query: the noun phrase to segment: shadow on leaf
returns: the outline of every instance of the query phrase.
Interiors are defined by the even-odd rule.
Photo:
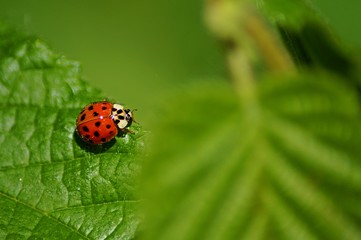
[[[88,152],[90,152],[96,154],[104,153],[116,143],[116,141],[117,140],[113,139],[109,142],[99,145],[93,145],[84,141],[76,132],[74,129],[73,136],[73,137],[78,146],[82,149]]]

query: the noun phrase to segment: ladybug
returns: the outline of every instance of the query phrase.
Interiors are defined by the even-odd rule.
[[[104,101],[92,103],[85,106],[77,118],[76,124],[77,126],[76,130],[79,136],[86,142],[96,145],[102,144],[110,141],[119,134],[124,134],[131,131],[127,129],[133,122],[133,116],[132,111],[119,104],[114,104],[105,100]]]

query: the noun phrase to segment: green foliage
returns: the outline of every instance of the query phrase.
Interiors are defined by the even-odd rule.
[[[117,139],[104,147],[92,147],[84,144],[74,132],[76,118],[82,107],[90,102],[104,99],[100,93],[81,80],[79,64],[54,53],[43,41],[23,35],[10,29],[5,24],[0,24],[0,150],[0,239],[17,239],[132,239],[140,219],[136,212],[137,200],[134,193],[135,187],[134,178],[138,175],[139,167],[135,157],[142,146],[139,127],[134,127],[136,134]]]
[[[360,225],[361,211],[357,203],[361,196],[361,174],[360,152],[358,144],[361,140],[361,130],[359,126],[360,113],[356,95],[353,90],[347,87],[340,81],[326,75],[303,75],[293,79],[281,79],[273,78],[265,80],[259,85],[259,101],[253,115],[245,115],[244,110],[239,107],[237,97],[228,85],[220,84],[199,87],[181,95],[171,103],[155,131],[153,155],[145,167],[145,190],[150,200],[148,208],[149,224],[150,231],[145,234],[145,239],[357,239],[361,237]]]
[[[146,222],[143,239],[357,239],[361,239],[361,210],[358,202],[361,197],[361,154],[359,145],[361,141],[359,85],[359,65],[351,55],[347,55],[345,50],[318,16],[314,14],[305,1],[260,1],[262,15],[247,1],[211,1],[206,1],[206,16],[208,25],[217,37],[225,43],[225,55],[230,72],[231,85],[224,80],[197,83],[167,99],[165,107],[157,111],[159,117],[154,122],[151,153],[144,166],[142,190],[147,200],[144,204]]]
[[[172,5],[162,0],[142,5],[132,3],[107,5],[99,23],[98,2],[84,16],[75,11],[57,23],[73,27],[74,19],[81,19],[92,33],[98,26],[97,36],[80,38],[88,31],[75,32],[79,39],[93,39],[90,45],[100,42],[96,56],[107,60],[94,63],[91,76],[95,79],[115,78],[110,87],[118,95],[117,84],[143,106],[139,114],[149,111],[153,121],[143,121],[151,130],[139,191],[142,195],[143,212],[137,215],[139,163],[136,156],[142,148],[141,129],[135,124],[132,129],[137,132],[102,147],[91,148],[83,144],[74,133],[75,119],[81,108],[89,102],[104,99],[101,94],[81,80],[78,64],[52,52],[41,40],[20,34],[0,24],[0,107],[0,238],[28,239],[190,239],[361,239],[361,212],[359,201],[361,197],[360,126],[360,87],[361,71],[359,53],[344,42],[344,36],[336,36],[312,1],[298,0],[207,0],[204,5],[205,21],[215,38],[209,39],[197,20],[200,2],[185,1]],[[214,46],[213,39],[222,44],[224,60]],[[155,108],[153,98],[161,98],[165,91],[167,95]],[[122,79],[138,79],[138,81],[118,80],[114,73],[120,70]],[[57,27],[44,23],[45,27],[57,33]],[[137,228],[144,213],[145,217],[140,232]],[[107,75],[93,69],[108,69]],[[118,51],[125,57],[118,63]],[[45,11],[42,22],[52,11]],[[68,13],[68,4],[64,2],[64,12]],[[224,77],[224,66],[230,74]],[[43,2],[47,7],[59,6]],[[118,7],[127,14],[119,14]],[[29,29],[37,24],[29,23]],[[29,5],[20,4],[23,9]]]

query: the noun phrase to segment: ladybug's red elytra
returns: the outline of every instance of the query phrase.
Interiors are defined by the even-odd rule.
[[[126,129],[132,124],[133,120],[133,115],[131,110],[126,108],[119,104],[114,104],[105,100],[100,102],[96,102],[89,104],[83,108],[78,117],[76,123],[77,127],[76,130],[79,136],[86,142],[96,145],[105,143],[110,141],[116,136],[120,133],[126,133],[131,130]]]

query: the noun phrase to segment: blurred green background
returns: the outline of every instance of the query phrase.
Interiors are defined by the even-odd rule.
[[[207,29],[203,21],[203,1],[186,0],[122,1],[69,0],[59,1],[35,0],[0,0],[0,19],[8,22],[12,25],[27,33],[41,38],[48,42],[56,51],[71,59],[79,61],[83,65],[84,78],[94,86],[101,89],[105,97],[118,100],[132,108],[137,108],[136,119],[147,129],[151,129],[149,119],[160,113],[153,111],[161,98],[178,89],[195,81],[224,78],[227,74],[221,46]],[[327,23],[333,28],[338,35],[340,40],[352,49],[361,50],[360,0],[341,1],[317,0],[293,0],[296,1],[309,2],[313,9],[325,18]],[[182,174],[182,169],[186,174],[192,165],[185,164],[184,168],[174,169]],[[260,6],[268,0],[254,0]],[[202,145],[207,153],[210,145]],[[187,125],[176,125],[178,130]],[[193,160],[192,155],[187,155],[189,160]],[[189,163],[181,160],[180,164]],[[183,107],[183,102],[177,106]],[[174,151],[174,156],[179,152]],[[198,162],[194,161],[197,168]],[[190,136],[185,134],[186,139]]]
[[[0,0],[0,18],[30,34],[38,36],[45,40],[57,51],[70,58],[81,62],[85,79],[103,91],[105,97],[116,99],[132,108],[138,108],[138,119],[146,118],[151,112],[156,99],[180,85],[201,79],[216,78],[224,76],[226,72],[220,47],[207,30],[203,22],[202,9],[203,1],[186,0],[124,1],[67,0],[61,1],[33,0],[18,0],[12,1]],[[361,25],[357,24],[361,7],[361,0],[341,1],[314,0],[315,10],[321,13],[349,45],[361,47]],[[257,3],[262,4],[262,0]]]

